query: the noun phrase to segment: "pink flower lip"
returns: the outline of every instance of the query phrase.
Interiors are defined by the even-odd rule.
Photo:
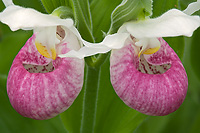
[[[7,91],[11,104],[16,111],[23,116],[38,120],[49,119],[55,116],[69,108],[72,104],[78,95],[81,90],[83,84],[84,68],[84,60],[73,58],[62,58],[62,59],[58,57],[53,61],[44,57],[44,56],[40,55],[36,48],[34,44],[35,40],[35,35],[33,35],[27,42],[23,48],[19,52],[17,56],[16,56],[10,69],[7,81]],[[68,51],[66,45],[67,44],[63,44],[63,51]]]
[[[110,59],[110,68],[111,82],[117,94],[123,101],[126,104],[130,107],[142,113],[149,115],[160,116],[167,115],[177,110],[180,106],[184,100],[186,95],[188,86],[188,82],[187,75],[183,66],[180,60],[176,54],[170,46],[161,38],[159,38],[160,44],[161,42],[161,47],[159,51],[151,55],[146,55],[142,56],[140,60],[135,53],[135,49],[134,44],[130,43],[126,45],[121,49],[117,50],[113,50]]]

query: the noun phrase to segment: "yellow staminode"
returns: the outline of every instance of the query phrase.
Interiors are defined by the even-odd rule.
[[[150,48],[144,51],[142,49],[139,53],[138,56],[139,58],[141,54],[153,54],[157,52],[160,48],[160,44],[159,46],[154,48]]]
[[[46,47],[47,46],[44,46],[40,43],[39,42],[35,42],[36,47],[39,53],[44,56],[44,57],[53,59],[54,61],[56,58],[56,50],[53,48],[50,49],[51,53],[52,54],[49,53]]]
[[[56,51],[53,47],[51,50],[50,48],[52,55],[52,59],[55,60],[56,58]]]

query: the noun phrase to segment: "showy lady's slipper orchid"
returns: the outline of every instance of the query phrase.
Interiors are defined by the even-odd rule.
[[[56,55],[65,54],[72,49],[77,50],[81,48],[81,40],[80,36],[78,32],[73,25],[73,21],[70,19],[61,19],[57,17],[50,15],[42,14],[32,9],[20,7],[13,4],[12,1],[7,1],[5,0],[4,3],[7,7],[0,15],[0,21],[10,26],[11,30],[15,31],[19,29],[29,30],[33,29],[34,33],[32,37],[28,40],[24,46],[19,52],[17,56],[16,56],[10,69],[7,81],[7,90],[8,96],[13,107],[17,112],[23,116],[35,119],[48,119],[53,117],[66,110],[73,102],[75,100],[81,89],[83,84],[84,70],[84,60],[79,59],[75,58],[61,58]]]
[[[95,43],[97,44],[85,42],[84,40],[83,40],[85,47],[83,47],[77,51],[73,50],[72,50],[66,54],[60,55],[58,56],[61,57],[76,57],[81,59],[88,56],[94,55],[98,53],[105,53],[113,49],[121,49],[125,44],[126,39],[130,37],[136,38],[135,39],[135,45],[140,49],[138,52],[138,57],[142,54],[152,54],[158,51],[161,46],[161,45],[158,39],[160,37],[167,37],[180,36],[182,35],[190,37],[194,31],[198,28],[200,24],[200,20],[199,16],[189,16],[200,9],[200,1],[198,0],[198,1],[190,4],[187,9],[182,12],[182,11],[176,9],[172,9],[165,13],[161,16],[157,18],[153,19],[147,18],[143,20],[128,22],[122,25],[118,31],[118,33],[110,35],[107,35],[101,43]]]
[[[183,35],[190,37],[195,30],[200,26],[200,20],[199,16],[189,16],[200,8],[199,0],[189,5],[187,9],[183,12],[176,9],[172,9],[165,13],[161,16],[153,19],[147,18],[144,20],[128,22],[121,26],[117,34],[123,35],[122,40],[115,38],[116,34],[107,36],[104,41],[98,44],[87,44],[77,52],[78,51],[72,51],[64,55],[60,55],[61,57],[70,56],[74,56],[80,58],[82,58],[89,53],[91,54],[107,52],[113,48],[110,59],[110,70],[111,82],[117,94],[128,106],[148,115],[166,115],[173,112],[178,109],[184,100],[187,92],[188,84],[187,74],[180,60],[174,51],[170,47],[161,37],[170,37]]]
[[[194,30],[198,28],[200,24],[200,20],[199,16],[189,16],[200,8],[200,4],[199,1],[189,6],[184,12],[174,9],[170,10],[161,16],[157,18],[153,19],[148,19],[139,21],[129,22],[125,23],[119,30],[119,32],[125,32],[130,34],[130,38],[124,42],[124,47],[118,50],[113,50],[111,54],[110,61],[110,68],[111,82],[117,94],[123,101],[126,104],[130,107],[137,110],[142,113],[149,115],[156,115],[158,116],[167,115],[177,110],[180,106],[184,100],[186,95],[188,86],[188,82],[187,75],[183,66],[180,60],[176,54],[173,50],[161,37],[180,36],[180,35],[191,36]]]

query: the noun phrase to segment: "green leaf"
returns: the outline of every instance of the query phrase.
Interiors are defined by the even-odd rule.
[[[181,37],[168,37],[164,38],[167,42],[173,49],[179,57],[181,59],[181,61],[184,55],[185,45],[185,41],[183,36],[179,36]]]
[[[46,13],[46,12],[40,1],[41,0],[30,0],[26,1],[22,0],[13,0],[14,4],[19,5],[23,7],[33,8],[37,10],[38,11],[43,12],[41,13]]]
[[[194,120],[191,128],[189,132],[191,133],[195,133],[199,131],[200,115],[200,109],[199,109],[197,114]]]
[[[93,0],[90,6],[91,13],[92,17],[93,27],[93,32],[95,39],[96,42],[99,42],[103,40],[104,36],[103,32],[107,33],[109,29],[111,22],[111,14],[116,7],[121,3],[121,0]]]
[[[52,11],[60,6],[64,6],[71,7],[69,0],[41,0],[42,3],[46,10],[49,14],[53,12]]]
[[[95,40],[93,36],[92,29],[93,27],[92,22],[90,9],[89,2],[88,0],[71,0],[72,2],[72,8],[74,12],[75,22],[75,24],[81,35],[84,39],[91,42],[95,42]]]
[[[14,58],[17,54],[20,49],[25,43],[28,38],[29,36],[30,38],[31,32],[17,31],[19,32],[16,32],[5,35],[1,38],[0,47],[0,59],[1,63],[0,68],[0,74],[7,74],[9,70],[11,65]]]
[[[174,8],[178,8],[178,0],[153,0],[153,13],[152,17],[157,17],[161,15],[170,9]]]
[[[200,81],[200,69],[199,65],[200,67],[199,56],[200,45],[199,44],[200,40],[199,36],[200,34],[200,30],[197,30],[193,35],[193,39],[190,45],[191,45],[191,53],[190,57],[192,58],[190,58],[191,62],[190,61],[192,68],[194,71],[196,75],[199,79]]]
[[[200,83],[200,79],[199,72],[200,74],[199,63],[199,57],[198,53],[199,43],[200,29],[199,29],[195,31],[192,38],[186,38],[186,44],[183,61],[186,71],[188,75],[189,83],[189,93],[191,94],[191,98],[195,101],[196,101],[196,103],[200,104],[200,88],[199,90]]]
[[[109,32],[110,33],[115,33],[122,24],[128,21],[132,20],[143,19],[147,16],[151,15],[152,0],[123,0],[121,4],[113,11],[111,18],[111,26]]]
[[[190,3],[198,1],[196,0],[178,0],[179,5],[179,9],[184,10]]]

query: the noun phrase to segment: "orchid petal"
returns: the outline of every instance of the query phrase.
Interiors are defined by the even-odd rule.
[[[74,50],[79,50],[82,46],[83,45],[81,41],[82,38],[78,38],[78,36],[74,34],[71,30],[71,29],[72,28],[68,29],[64,27],[62,28],[64,29],[66,36],[65,34],[65,38],[60,42],[65,42],[63,43],[67,42],[67,44],[68,42],[67,47]],[[76,34],[80,35],[79,32]],[[73,28],[75,28],[74,26]]]
[[[44,14],[41,13],[33,9],[29,8],[24,8],[19,6],[11,5],[12,6],[8,6],[4,11],[0,13],[0,21],[6,24],[10,27],[12,31],[15,31],[19,29],[30,30],[34,29],[34,27],[46,27],[62,25],[69,27],[73,26],[73,20],[71,19],[61,19],[55,16]]]
[[[80,59],[84,59],[82,58],[90,56],[100,53],[105,53],[110,51],[112,49],[105,46],[101,45],[101,47],[97,48],[87,47],[85,46],[83,47],[79,50],[78,51],[72,50],[65,54],[57,55],[62,58],[67,57],[75,57]]]
[[[157,18],[131,22],[128,22],[123,25],[119,30],[119,32],[124,32],[128,31],[131,35],[138,39],[143,38],[147,38],[164,37],[168,37],[184,35],[190,37],[188,36],[192,36],[194,30],[196,30],[200,25],[200,20],[199,16],[190,16],[176,9],[172,9],[165,13],[161,16]]]
[[[123,33],[119,33],[115,34],[106,36],[102,43],[103,44],[110,48],[115,49],[119,49],[123,47],[124,45],[124,43],[129,36],[129,34]]]
[[[129,34],[125,33],[119,33],[115,34],[106,36],[102,42],[100,43],[90,43],[86,41],[82,40],[85,46],[78,50],[79,51],[72,50],[69,52],[65,54],[57,55],[62,58],[67,57],[76,57],[80,59],[93,55],[100,53],[104,53],[108,52],[112,49],[119,49],[123,47],[125,43],[129,36]]]
[[[5,6],[7,7],[11,5],[15,5],[14,4],[12,0],[2,0]]]
[[[200,1],[199,0],[196,2],[190,3],[187,8],[183,11],[185,14],[191,15],[200,9]]]

